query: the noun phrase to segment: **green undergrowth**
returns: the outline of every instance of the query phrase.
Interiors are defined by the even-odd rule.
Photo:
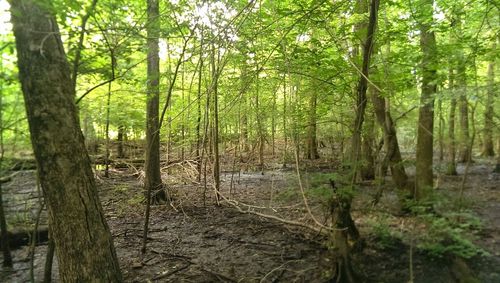
[[[334,195],[334,190],[332,187],[331,181],[335,182],[335,194],[342,195],[350,197],[354,197],[354,189],[350,186],[344,185],[346,182],[344,177],[337,173],[309,173],[302,178],[302,182],[304,193],[308,200],[314,203],[319,203],[326,207]],[[295,182],[287,188],[277,194],[277,199],[285,202],[302,198],[302,194],[297,179]]]
[[[431,257],[440,258],[452,257],[457,256],[461,258],[468,259],[477,256],[487,256],[488,252],[475,244],[476,235],[480,233],[483,228],[483,224],[480,218],[474,214],[471,210],[463,207],[463,205],[458,206],[454,199],[446,198],[442,195],[434,194],[429,198],[418,203],[414,203],[409,206],[410,214],[403,217],[395,217],[387,214],[379,213],[378,216],[369,218],[366,222],[370,232],[376,240],[376,245],[380,248],[392,248],[401,241],[409,245],[413,245],[418,250],[425,253]]]

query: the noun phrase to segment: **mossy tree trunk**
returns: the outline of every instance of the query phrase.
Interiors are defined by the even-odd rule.
[[[19,74],[24,96],[33,149],[37,163],[38,172],[48,210],[49,223],[54,241],[58,260],[60,277],[62,282],[123,282],[110,231],[103,214],[102,208],[98,197],[96,185],[77,116],[77,111],[74,100],[75,94],[70,75],[70,69],[66,57],[55,17],[51,13],[51,2],[47,0],[10,0],[12,20],[17,50]]]

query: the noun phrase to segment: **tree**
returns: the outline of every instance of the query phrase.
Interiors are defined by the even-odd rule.
[[[486,109],[484,115],[484,135],[483,150],[482,155],[490,157],[495,156],[492,134],[494,126],[493,118],[495,113],[494,112],[494,97],[496,92],[495,77],[495,58],[492,58],[488,65],[487,78],[488,76],[487,94]],[[496,48],[496,41],[492,48],[493,54],[495,54]]]
[[[317,93],[315,89],[311,89],[310,91],[308,119],[306,144],[305,157],[308,159],[316,159],[320,158],[318,150],[317,141],[317,124],[316,119],[317,113],[316,115],[317,103]]]
[[[162,183],[160,169],[160,144],[159,111],[159,95],[160,91],[159,84],[160,75],[159,58],[159,31],[160,27],[159,16],[159,4],[158,0],[148,0],[147,12],[148,16],[147,33],[148,33],[147,40],[148,51],[147,58],[147,90],[146,141],[145,188],[148,192],[148,202],[151,197],[151,193],[161,189]],[[153,202],[165,201],[166,197],[164,193],[155,193]]]
[[[449,111],[448,132],[448,151],[447,166],[446,173],[449,175],[457,175],[456,166],[456,152],[455,129],[455,115],[456,111],[457,101],[454,95],[454,72],[453,67],[449,67],[449,74],[448,78],[449,84],[448,90],[449,89],[451,93],[450,109]]]
[[[160,26],[159,17],[159,4],[158,0],[147,0],[147,14],[148,18],[147,29],[147,44],[148,48],[147,61],[147,88],[146,141],[145,187],[146,193],[146,207],[142,252],[145,253],[149,219],[150,205],[152,201],[155,203],[166,200],[165,192],[161,193],[155,192],[162,189],[162,184],[160,168],[160,136],[159,107],[159,81],[160,77],[159,58],[159,30]],[[153,191],[155,191],[153,200],[151,200]]]
[[[418,122],[417,138],[416,161],[415,192],[414,190],[413,197],[418,200],[423,196],[425,190],[431,188],[433,184],[433,142],[434,106],[434,96],[437,89],[436,85],[437,73],[436,41],[434,32],[431,27],[433,20],[433,0],[420,0],[417,6],[419,10],[418,15],[418,21],[420,32],[420,45],[423,57],[421,62],[422,76],[420,103]]]
[[[354,173],[353,180],[359,177],[360,173],[358,171],[359,167],[357,164],[360,160],[362,142],[361,141],[363,124],[367,102],[367,97],[366,95],[368,87],[369,69],[371,57],[373,50],[375,33],[377,22],[379,3],[379,1],[373,0],[370,9],[370,15],[366,35],[366,39],[363,43],[363,55],[362,66],[356,91],[356,114],[353,125],[354,129],[352,139],[352,146],[351,161],[353,162],[356,169]]]
[[[65,282],[121,282],[122,278],[110,231],[104,216],[97,192],[97,188],[79,124],[76,107],[74,102],[75,94],[70,75],[70,69],[66,57],[55,17],[51,14],[52,8],[51,2],[47,0],[20,0],[10,1],[13,27],[17,49],[19,76],[24,96],[33,149],[37,163],[38,173],[48,210],[50,227],[55,244],[61,280]]]

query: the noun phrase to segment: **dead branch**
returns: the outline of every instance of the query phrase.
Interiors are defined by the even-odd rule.
[[[241,213],[246,214],[251,214],[256,215],[261,217],[275,220],[289,225],[301,227],[306,228],[319,234],[327,235],[330,232],[335,230],[331,228],[326,226],[321,227],[317,227],[304,223],[285,219],[272,215],[264,214],[259,212],[253,211],[249,209],[245,210],[240,207],[238,201],[226,198],[223,194],[219,193],[223,200],[235,208]]]

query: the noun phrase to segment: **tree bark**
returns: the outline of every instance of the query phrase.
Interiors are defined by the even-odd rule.
[[[3,267],[12,267],[13,263],[12,260],[12,256],[10,250],[10,242],[4,208],[3,197],[2,184],[11,180],[13,178],[9,176],[5,178],[2,176],[0,176],[0,194],[0,246],[2,250],[3,258]],[[4,173],[3,172],[3,164],[5,148],[4,147],[4,138],[3,133],[4,128],[3,117],[3,93],[1,93],[1,87],[0,89],[0,174]],[[1,62],[0,60],[0,67],[2,67]]]
[[[213,106],[213,120],[214,118],[213,127],[213,142],[214,166],[213,170],[215,186],[216,196],[216,200],[218,206],[221,198],[219,194],[220,190],[220,167],[219,144],[219,135],[218,96],[218,65],[220,57],[219,50],[216,51],[215,44],[212,44],[211,56],[211,60],[213,92],[213,97],[214,101]],[[217,57],[216,53],[217,51]]]
[[[423,55],[421,64],[422,70],[422,81],[417,136],[416,163],[415,188],[412,197],[417,200],[421,199],[424,195],[426,190],[433,187],[433,142],[434,108],[434,96],[436,92],[437,67],[436,50],[436,41],[434,31],[430,28],[433,21],[433,0],[419,0],[420,13],[419,17],[420,35],[420,45]]]
[[[37,163],[38,173],[48,208],[49,222],[54,240],[59,266],[60,279],[64,282],[123,282],[110,231],[103,214],[82,133],[78,122],[77,111],[74,101],[75,94],[70,75],[70,69],[66,57],[55,17],[51,13],[51,2],[46,0],[10,0],[13,28],[16,42],[19,72],[25,103],[33,148]]]
[[[384,143],[386,154],[383,161],[383,165],[388,164],[391,170],[392,178],[398,189],[402,191],[408,189],[407,183],[408,177],[405,171],[397,137],[396,130],[389,107],[389,101],[381,96],[380,92],[376,88],[372,88],[372,93],[371,97],[377,121],[383,130],[384,136]]]
[[[488,69],[488,77],[487,96],[486,107],[484,115],[484,135],[482,155],[488,157],[492,157],[495,155],[492,134],[494,126],[493,116],[494,118],[494,98],[497,90],[495,83],[495,57],[489,62]],[[492,47],[493,53],[495,52],[497,43],[495,42]]]
[[[203,64],[204,64],[203,57],[203,29],[202,32],[202,36],[200,40],[199,69],[198,77],[197,100],[197,107],[196,130],[196,147],[197,169],[198,172],[197,177],[197,181],[201,183],[202,161],[202,150],[201,125],[202,113],[201,109],[202,99],[202,86]]]
[[[471,153],[469,150],[469,142],[470,138],[469,127],[468,101],[467,96],[467,87],[466,64],[465,59],[463,54],[461,53],[458,59],[457,76],[457,89],[459,93],[459,98],[458,102],[459,106],[460,136],[460,149],[459,158],[460,162],[468,162],[471,158]]]
[[[159,119],[159,77],[160,73],[159,62],[159,30],[160,26],[159,17],[159,4],[158,0],[147,0],[147,45],[148,49],[147,60],[147,93],[146,134],[146,150],[145,173],[146,207],[143,240],[141,252],[145,254],[149,220],[149,215],[151,202],[156,203],[167,200],[165,193],[155,193],[153,198],[152,191],[161,191],[162,185],[160,166],[160,144],[159,140],[160,136]]]
[[[2,194],[3,194],[2,188],[2,184],[0,181],[0,232],[1,246],[3,257],[3,264],[1,264],[5,267],[12,267],[13,263],[11,254],[10,249],[10,241],[7,229],[7,225],[4,211],[3,200]]]
[[[373,0],[370,6],[370,16],[366,36],[363,47],[363,59],[360,77],[357,87],[356,94],[356,114],[353,127],[353,133],[351,145],[351,162],[355,168],[353,176],[353,180],[359,179],[360,175],[359,169],[362,167],[357,164],[360,160],[361,150],[361,135],[367,102],[366,91],[367,93],[370,60],[373,49],[373,45],[377,21],[377,17],[379,4],[379,0]]]
[[[122,124],[118,126],[117,141],[117,157],[120,158],[125,158],[124,141],[125,139],[126,141],[126,127]]]
[[[160,169],[160,144],[159,140],[160,136],[159,119],[159,78],[160,74],[159,61],[159,30],[160,26],[159,19],[159,5],[158,0],[148,0],[148,34],[147,43],[148,47],[147,62],[147,116],[146,147],[145,178],[145,189],[149,191],[155,191],[161,189],[162,183]],[[166,200],[165,194],[154,194],[153,203]]]
[[[456,150],[455,127],[455,123],[456,109],[457,103],[454,92],[455,91],[454,80],[454,75],[453,68],[450,68],[449,73],[449,89],[451,93],[450,110],[449,114],[448,129],[448,145],[447,164],[446,175],[457,175],[456,166]]]
[[[320,158],[318,151],[317,140],[317,127],[316,120],[317,98],[317,92],[312,88],[309,104],[309,110],[307,130],[306,147],[305,154],[306,152],[306,158],[311,160]]]

